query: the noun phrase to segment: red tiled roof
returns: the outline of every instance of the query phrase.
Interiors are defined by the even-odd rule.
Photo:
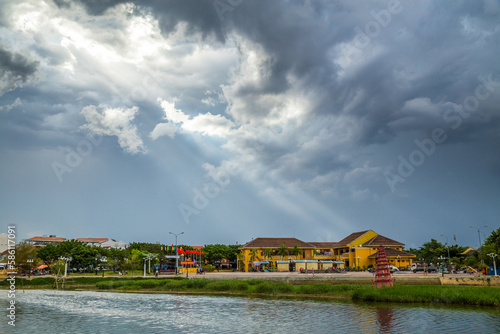
[[[310,244],[316,247],[316,248],[329,249],[337,247],[339,243],[337,242],[307,242]]]
[[[92,243],[99,242],[104,242],[110,240],[107,238],[78,238],[75,240],[82,242],[94,242]]]
[[[398,250],[393,248],[388,247],[384,247],[386,252],[387,257],[397,257],[398,255],[401,257],[415,257],[416,255],[403,251]],[[378,254],[378,250],[377,252],[369,256],[369,258],[377,258]]]
[[[67,239],[60,237],[44,237],[36,236],[25,240],[34,241],[63,241]]]
[[[278,248],[284,245],[289,248],[293,247],[296,245],[301,248],[315,248],[315,246],[309,243],[300,240],[295,238],[256,238],[239,248],[260,247]]]
[[[337,243],[336,247],[345,247],[350,243],[357,239],[369,231],[370,230],[365,230],[367,231],[356,232],[351,234],[343,239]]]
[[[386,245],[399,245],[404,246],[404,244],[396,241],[394,240],[381,235],[377,235],[377,236],[365,243],[363,246],[370,246],[377,245],[375,246]]]

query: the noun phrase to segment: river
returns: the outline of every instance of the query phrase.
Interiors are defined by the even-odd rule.
[[[298,333],[302,334],[321,333],[457,333],[500,333],[500,311],[495,308],[463,307],[435,305],[416,305],[355,303],[350,301],[277,298],[234,297],[218,296],[95,292],[90,291],[18,290],[16,296],[16,328],[7,324],[8,317],[2,317],[0,333],[204,333]],[[0,303],[4,311],[8,306],[7,291],[0,291],[2,297]]]

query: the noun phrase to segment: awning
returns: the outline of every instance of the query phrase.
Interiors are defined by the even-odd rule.
[[[297,260],[294,262],[299,263],[318,263],[318,260]]]
[[[289,261],[277,260],[279,261],[276,261],[277,264],[289,264]]]
[[[269,264],[269,262],[267,261],[262,261],[261,264]]]
[[[261,264],[261,262],[259,261],[255,261],[254,260],[253,265],[257,265],[257,266]]]
[[[43,264],[44,265],[40,265],[40,266],[35,269],[38,270],[44,269],[48,267],[47,265]]]
[[[342,261],[333,261],[333,263],[338,264],[344,264],[344,262]]]
[[[321,263],[333,263],[333,261],[329,260],[320,260]]]

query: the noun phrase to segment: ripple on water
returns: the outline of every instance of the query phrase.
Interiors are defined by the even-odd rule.
[[[15,330],[24,333],[28,332],[45,333],[112,333],[282,333],[286,334],[299,333],[410,333],[433,332],[470,332],[495,333],[495,329],[500,327],[499,310],[466,308],[434,307],[376,304],[356,304],[347,302],[260,298],[155,294],[127,294],[105,292],[34,290],[18,293],[16,300],[18,307],[18,325]],[[2,298],[1,307],[7,307],[6,298]],[[0,332],[5,332],[6,323],[1,323]]]

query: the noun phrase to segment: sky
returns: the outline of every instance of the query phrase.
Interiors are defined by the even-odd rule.
[[[295,237],[304,241],[338,241],[354,231],[371,230],[415,248],[432,239],[477,248],[479,226],[481,240],[500,226],[500,1],[467,1],[257,1],[253,0],[167,1],[2,0],[0,6],[0,221],[6,233],[8,225],[16,225],[17,240],[53,234],[67,238],[106,237],[124,241],[175,243],[173,233],[181,233],[177,242],[192,245],[245,243],[256,237]]]

